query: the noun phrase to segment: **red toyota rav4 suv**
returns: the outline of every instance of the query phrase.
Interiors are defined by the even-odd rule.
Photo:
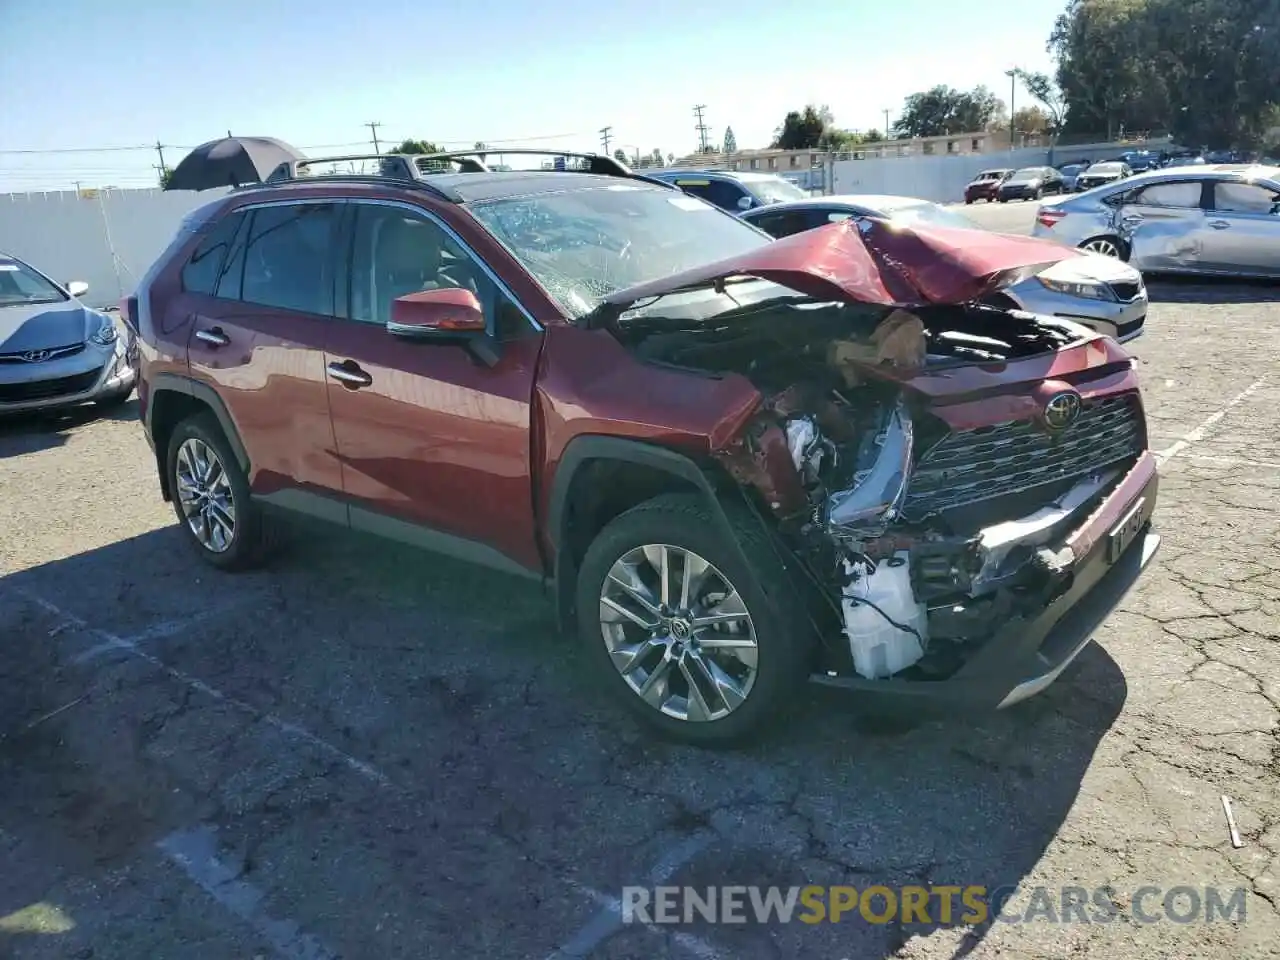
[[[265,559],[280,510],[308,514],[543,579],[615,696],[661,732],[699,743],[726,743],[758,730],[796,700],[806,678],[919,710],[1007,706],[1044,689],[1077,654],[1152,556],[1157,475],[1131,359],[1114,341],[1067,322],[973,305],[981,297],[1075,252],[1045,242],[965,231],[907,230],[864,218],[773,241],[742,221],[601,156],[570,156],[568,170],[499,172],[457,155],[378,158],[377,174],[304,174],[308,162],[286,165],[265,184],[235,191],[193,213],[124,309],[141,342],[141,406],[165,498],[173,502],[183,535],[212,565],[237,570]]]

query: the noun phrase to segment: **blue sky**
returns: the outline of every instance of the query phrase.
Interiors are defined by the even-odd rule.
[[[16,153],[165,143],[170,166],[191,146],[227,133],[277,136],[301,148],[335,145],[328,153],[370,149],[368,121],[378,121],[384,142],[415,136],[464,147],[479,139],[582,150],[599,149],[599,127],[612,125],[615,145],[682,154],[697,146],[693,106],[701,103],[714,141],[731,125],[741,147],[764,146],[787,111],[811,102],[829,104],[839,125],[863,129],[883,126],[885,107],[895,114],[909,93],[942,83],[965,89],[983,82],[1008,100],[1007,68],[1049,69],[1044,43],[1066,0],[992,0],[976,5],[944,0],[850,0],[801,3],[725,0],[615,4],[570,0],[537,4],[490,0],[450,3],[353,3],[349,0],[174,2],[170,0],[0,0],[0,191],[88,185],[140,186],[154,182],[155,150],[64,153]]]

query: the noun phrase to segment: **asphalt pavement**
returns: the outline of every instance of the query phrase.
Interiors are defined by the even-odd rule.
[[[716,753],[651,742],[591,686],[574,645],[557,635],[549,606],[536,585],[336,532],[299,542],[267,570],[234,577],[211,572],[187,552],[160,494],[133,404],[107,420],[85,414],[0,425],[0,958],[108,960],[638,958],[930,958],[972,957],[1242,960],[1280,952],[1280,434],[1279,289],[1273,286],[1155,283],[1147,334],[1132,345],[1145,386],[1153,446],[1163,457],[1158,524],[1166,542],[1146,577],[1061,680],[1039,697],[998,715],[964,715],[902,731],[871,725],[844,698],[813,693],[803,715],[754,748]],[[1014,885],[1018,891],[999,921],[967,922],[959,914],[877,924],[855,914],[836,924],[622,924],[618,906],[626,885]],[[1120,913],[1109,922],[1086,922],[1062,909],[1063,889],[1111,887]],[[1031,218],[1032,204],[969,208],[976,218]],[[1210,893],[1245,912],[1205,922]],[[1241,845],[1233,845],[1222,797],[1228,796]]]

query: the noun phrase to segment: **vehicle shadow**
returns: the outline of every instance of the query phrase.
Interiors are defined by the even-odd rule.
[[[165,721],[123,694],[76,706],[24,732],[22,726],[76,700],[89,680],[57,649],[69,636],[23,597],[69,597],[68,606],[123,633],[241,597],[249,602],[244,618],[215,642],[171,638],[154,653],[177,668],[249,703],[275,673],[314,681],[311,691],[296,688],[274,709],[387,769],[399,762],[376,754],[386,743],[345,739],[321,710],[308,716],[308,696],[322,703],[334,695],[308,661],[336,657],[349,685],[396,693],[392,725],[418,759],[402,775],[431,781],[442,768],[461,772],[500,756],[504,792],[521,798],[519,841],[533,859],[554,859],[561,849],[604,850],[620,842],[619,810],[639,829],[653,804],[666,811],[651,829],[660,839],[710,833],[715,839],[664,883],[694,886],[915,885],[1008,888],[1029,878],[1074,805],[1096,749],[1125,703],[1127,688],[1119,668],[1100,646],[1091,645],[1055,685],[1034,700],[999,714],[934,721],[904,731],[876,722],[845,696],[813,689],[800,715],[758,744],[732,751],[709,751],[654,741],[596,694],[574,644],[556,636],[552,611],[538,584],[343,533],[312,530],[268,570],[236,576],[212,574],[184,550],[172,526],[0,578],[0,636],[12,638],[0,663],[0,732],[19,731],[1,744],[0,832],[31,831],[48,863],[80,877],[128,862],[169,832],[199,819],[206,803],[146,748]],[[893,957],[910,939],[963,925],[959,901],[949,920],[931,903],[928,924],[870,923],[847,915],[840,924],[678,925],[737,956]],[[647,847],[624,868],[586,879],[616,896],[615,886],[650,883]],[[454,789],[455,808],[439,814],[445,826],[493,805],[491,785],[470,795]],[[42,897],[16,876],[0,884],[0,918]],[[443,692],[467,710],[445,715],[429,703],[444,675],[467,675],[466,689]],[[953,956],[963,957],[981,941],[992,924],[966,923]],[[562,785],[546,771],[567,767],[578,772]],[[456,956],[442,940],[436,956]],[[491,714],[477,704],[497,697]],[[242,673],[227,663],[243,656]]]
[[[135,395],[122,405],[104,409],[91,403],[63,411],[36,412],[13,415],[0,419],[0,459],[56,448],[66,444],[68,432],[96,421],[107,420],[119,422],[137,421],[139,417],[138,401]]]
[[[1243,304],[1280,302],[1280,283],[1268,280],[1181,276],[1173,275],[1148,274],[1147,279],[1149,302],[1156,303],[1204,304],[1210,305],[1239,303]]]

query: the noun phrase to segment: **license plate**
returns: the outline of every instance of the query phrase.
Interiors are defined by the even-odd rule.
[[[1108,562],[1113,563],[1118,559],[1148,522],[1149,516],[1146,508],[1147,500],[1144,496],[1136,502],[1125,516],[1108,534]]]

